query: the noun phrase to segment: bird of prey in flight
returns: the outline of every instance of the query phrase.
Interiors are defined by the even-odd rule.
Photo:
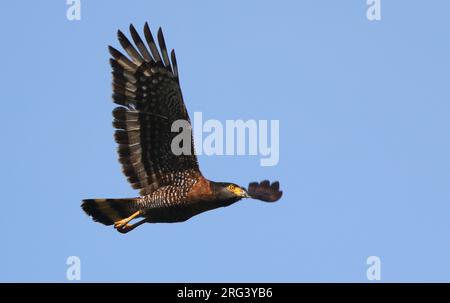
[[[172,123],[181,119],[191,123],[184,103],[180,86],[178,69],[174,49],[169,56],[161,28],[157,35],[159,51],[147,22],[144,29],[145,44],[134,27],[130,24],[130,32],[134,45],[119,29],[117,38],[128,56],[110,46],[113,87],[113,100],[118,106],[113,111],[113,125],[116,129],[115,140],[118,144],[118,153],[123,172],[133,188],[140,190],[140,197],[112,199],[87,199],[82,201],[82,209],[96,221],[106,225],[113,225],[120,233],[127,233],[143,223],[182,222],[202,212],[230,205],[244,198],[252,198],[268,202],[275,202],[281,198],[282,193],[279,189],[279,182],[262,181],[250,183],[247,189],[232,183],[211,181],[202,176],[194,150],[193,139],[191,131],[191,153],[176,155],[171,151],[171,142],[177,134],[171,131]],[[131,224],[132,219],[142,218],[137,223]]]

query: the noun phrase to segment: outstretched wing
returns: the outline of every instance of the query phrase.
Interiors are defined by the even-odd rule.
[[[254,182],[250,183],[248,189],[248,193],[252,198],[260,200],[267,202],[274,202],[280,199],[282,195],[282,191],[279,190],[279,182],[273,182],[272,184],[267,180],[265,180],[260,183],[256,182]]]
[[[113,96],[114,103],[121,105],[113,110],[115,133],[115,139],[118,144],[119,161],[122,165],[123,171],[134,189],[140,189],[141,195],[150,194],[159,187],[174,183],[179,176],[188,172],[190,176],[201,175],[193,147],[192,130],[190,143],[190,154],[177,156],[172,152],[171,147],[172,140],[177,134],[170,131],[173,122],[180,119],[190,122],[180,89],[177,64],[174,50],[172,50],[170,63],[161,27],[157,36],[161,54],[157,47],[147,23],[144,27],[144,33],[148,48],[138,34],[134,27],[130,25],[131,36],[137,49],[133,46],[126,36],[119,30],[118,37],[120,43],[128,55],[128,57],[110,45],[109,50],[112,57],[110,61],[113,77]]]

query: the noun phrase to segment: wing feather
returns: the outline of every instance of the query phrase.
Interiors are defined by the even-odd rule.
[[[118,34],[118,39],[120,43],[123,48],[127,53],[135,64],[139,65],[143,63],[144,59],[140,54],[134,47],[130,42],[126,36],[119,30],[118,29],[117,36]]]
[[[279,190],[280,186],[278,181],[274,182],[271,184],[269,180],[265,180],[260,183],[256,182],[250,183],[247,190],[249,194],[252,198],[260,200],[266,202],[275,202],[279,200],[282,196],[283,192]]]
[[[113,58],[118,62],[120,66],[133,72],[133,73],[136,72],[138,67],[131,61],[126,57],[119,51],[113,47],[111,46],[109,46],[109,51]]]
[[[155,43],[154,39],[147,22],[146,22],[144,26],[144,35],[151,52],[153,57],[154,61],[159,62],[161,62],[161,58],[157,47]]]
[[[173,68],[172,69],[175,77],[178,79],[178,68],[176,58],[175,51],[176,50],[172,49],[171,54],[171,59]]]
[[[153,61],[153,59],[151,56],[151,55],[145,46],[142,40],[136,30],[132,24],[131,23],[129,29],[133,40],[142,55],[147,62]]]
[[[181,172],[188,172],[188,176],[196,177],[201,175],[192,143],[193,139],[191,134],[191,154],[176,156],[171,149],[171,142],[177,134],[171,132],[172,123],[178,119],[190,120],[186,110],[179,84],[177,64],[174,51],[171,52],[172,66],[170,63],[162,31],[158,30],[158,41],[162,55],[159,52],[147,23],[144,27],[144,33],[149,49],[145,45],[132,25],[130,25],[130,32],[136,49],[122,32],[118,30],[118,39],[129,58],[113,47],[108,47],[111,54],[110,62],[112,69],[113,101],[120,106],[113,110],[113,126],[117,129],[114,136],[118,146],[119,162],[132,187],[140,190],[141,195],[150,194],[159,187],[175,183]]]
[[[161,51],[163,59],[164,65],[172,71],[171,68],[168,55],[167,48],[165,42],[163,33],[161,28],[159,28],[158,33],[158,41]]]

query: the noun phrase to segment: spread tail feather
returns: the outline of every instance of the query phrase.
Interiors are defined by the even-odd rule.
[[[138,204],[138,198],[125,198],[121,199],[87,199],[83,200],[81,207],[94,221],[99,222],[106,225],[111,225],[115,222],[128,217],[133,214],[137,210]]]

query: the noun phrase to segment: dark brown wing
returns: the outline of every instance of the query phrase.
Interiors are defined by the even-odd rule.
[[[123,171],[134,189],[140,189],[141,195],[149,194],[159,187],[174,183],[180,172],[189,171],[189,175],[201,175],[194,151],[192,135],[191,133],[191,154],[176,156],[171,150],[171,141],[177,134],[170,131],[173,122],[180,119],[190,121],[182,96],[178,76],[178,70],[174,51],[172,49],[170,63],[161,27],[158,32],[159,52],[147,23],[144,27],[144,33],[148,49],[134,27],[130,25],[131,36],[137,49],[132,44],[122,32],[118,30],[118,38],[120,43],[129,57],[110,46],[109,50],[112,56],[110,60],[113,72],[113,101],[120,106],[115,108],[113,112],[114,120],[113,124],[116,129],[115,138],[118,144],[119,160],[122,165]]]
[[[260,183],[256,182],[254,182],[250,183],[247,191],[250,196],[255,199],[261,200],[267,202],[274,202],[280,199],[282,195],[282,191],[279,190],[279,182],[273,182],[272,184],[267,180],[265,180]]]

